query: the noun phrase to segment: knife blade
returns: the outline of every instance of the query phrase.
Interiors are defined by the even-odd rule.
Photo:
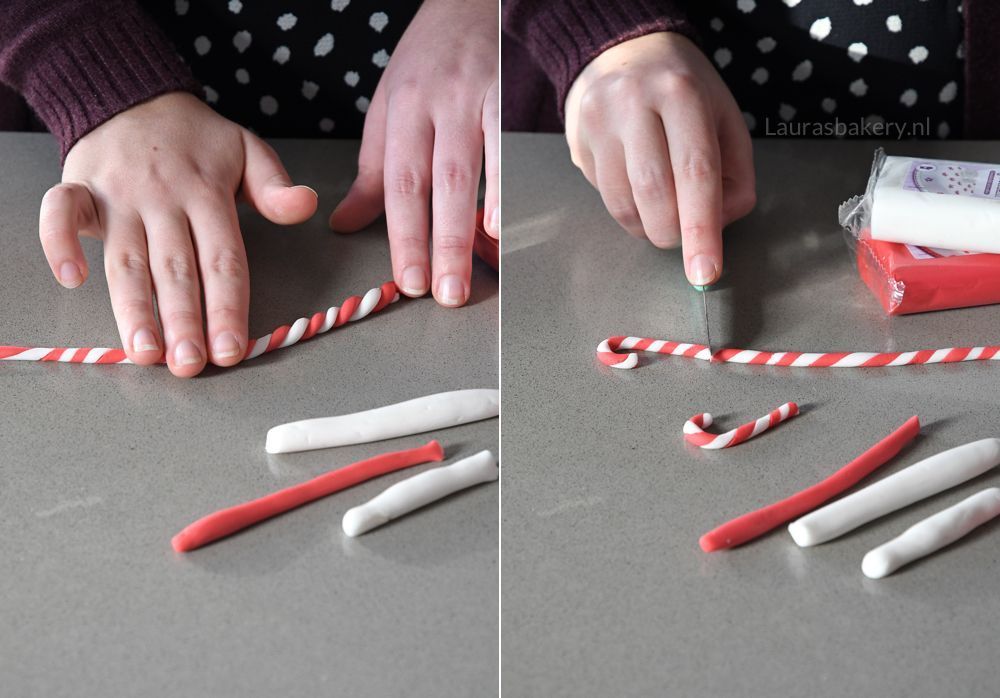
[[[703,319],[705,343],[709,350],[710,356],[714,356],[714,351],[711,338],[709,312],[707,301],[707,293],[703,286],[699,291],[702,297]]]

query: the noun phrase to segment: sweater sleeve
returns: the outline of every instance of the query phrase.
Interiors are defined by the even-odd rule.
[[[622,42],[655,32],[670,31],[681,33],[697,41],[696,31],[677,1],[666,0],[505,0],[503,8],[503,30],[524,47],[555,87],[560,117],[566,96],[574,80],[584,67],[605,50]]]
[[[58,141],[62,158],[81,137],[115,115],[141,102],[170,91],[200,92],[198,84],[170,41],[132,0],[10,0],[4,3],[3,20],[0,24],[0,80],[20,93]]]

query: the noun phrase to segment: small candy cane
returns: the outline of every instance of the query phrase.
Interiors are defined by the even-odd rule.
[[[734,446],[746,441],[792,417],[796,416],[799,412],[797,404],[793,402],[788,402],[755,421],[743,425],[737,428],[719,435],[715,435],[704,431],[703,428],[711,426],[713,422],[712,415],[708,413],[702,413],[694,416],[686,422],[683,429],[684,437],[687,442],[705,449],[720,449]]]
[[[258,339],[249,341],[243,360],[255,358],[263,354],[304,341],[350,322],[357,321],[381,310],[400,299],[396,284],[390,281],[368,291],[363,297],[353,296],[346,299],[340,307],[332,307],[324,312],[317,312],[309,318],[300,318],[290,325],[285,325]],[[123,349],[116,348],[72,348],[60,347],[52,348],[9,346],[0,346],[0,361],[50,361],[91,364],[132,364]]]

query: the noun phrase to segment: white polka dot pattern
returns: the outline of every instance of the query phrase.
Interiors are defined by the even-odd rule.
[[[260,108],[263,113],[269,116],[271,116],[277,113],[279,106],[277,101],[272,95],[264,95],[260,101]]]
[[[328,55],[334,49],[334,36],[330,33],[326,33],[317,41],[313,49],[314,55],[320,57]]]
[[[867,45],[862,42],[856,42],[849,45],[847,50],[850,58],[855,62],[859,62],[867,55],[868,51]]]
[[[233,45],[239,53],[245,52],[252,42],[252,37],[250,32],[244,30],[236,33],[233,37]]]
[[[814,21],[809,30],[810,36],[815,39],[821,41],[829,36],[833,27],[829,17],[824,17]]]
[[[911,61],[915,64],[921,63],[927,59],[929,52],[924,46],[917,46],[910,50],[908,55]]]
[[[314,82],[306,80],[302,84],[301,92],[303,97],[308,100],[311,100],[315,97],[319,90],[319,85]]]
[[[812,75],[813,65],[810,60],[804,60],[796,66],[792,73],[792,79],[797,82],[800,82],[808,79]]]
[[[286,46],[278,46],[272,55],[273,61],[281,65],[287,63],[291,55],[290,49]]]
[[[369,19],[369,26],[380,34],[388,24],[389,19],[387,14],[384,12],[374,12]]]
[[[770,135],[865,137],[859,126],[869,129],[867,136],[896,135],[898,126],[919,128],[899,138],[953,136],[962,120],[963,59],[961,15],[955,16],[963,0],[912,3],[866,0],[786,0],[775,2],[724,0],[706,5],[700,17],[691,9],[706,54],[732,91],[749,130],[761,133],[768,118],[772,125],[786,122],[789,127]],[[837,130],[845,125],[852,130],[846,134]]]
[[[150,4],[149,12],[169,37],[202,86],[204,100],[228,118],[265,137],[335,135],[339,137],[360,137],[370,100],[403,33],[422,4],[420,0],[405,0],[395,3],[365,3],[342,0],[271,3],[225,0],[209,3],[190,0],[169,0]],[[733,11],[759,9],[760,0],[728,0]]]
[[[194,46],[198,55],[204,56],[211,50],[211,41],[205,36],[200,36],[195,39]]]

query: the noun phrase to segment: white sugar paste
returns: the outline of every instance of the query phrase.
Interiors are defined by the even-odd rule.
[[[797,544],[803,548],[832,540],[866,523],[978,476],[1000,463],[1000,439],[990,438],[973,442],[939,453],[889,476],[869,486],[806,515],[790,524],[788,530]]]
[[[1000,253],[1000,200],[996,196],[1000,181],[1000,166],[977,163],[956,162],[931,159],[887,156],[876,183],[872,200],[871,223],[871,236],[875,239],[925,246],[993,253]]]
[[[304,420],[276,426],[269,430],[266,439],[266,452],[274,454],[365,443],[425,432],[495,417],[499,414],[499,391],[494,389],[470,389],[440,393],[361,412],[333,417]]]
[[[901,567],[951,544],[1000,514],[1000,489],[994,487],[979,492],[946,509],[923,520],[909,528],[900,535],[866,554],[862,562],[862,571],[868,578],[879,579],[891,574]]]
[[[371,500],[346,512],[342,524],[344,532],[352,538],[460,490],[498,479],[498,467],[493,453],[486,449],[474,455],[450,465],[427,470],[391,486]]]

